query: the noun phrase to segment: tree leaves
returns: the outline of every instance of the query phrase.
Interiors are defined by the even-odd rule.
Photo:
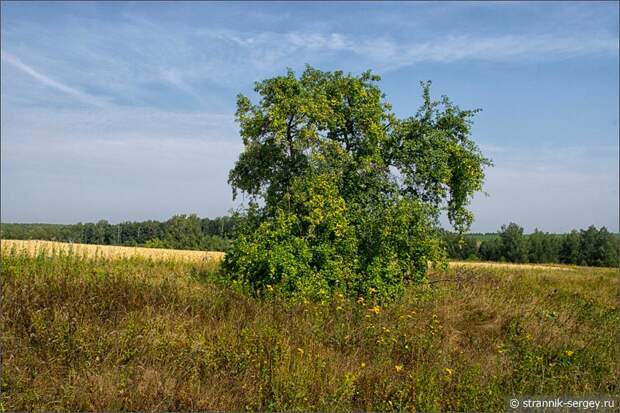
[[[365,295],[369,289],[378,290],[380,297],[389,298],[397,295],[404,281],[422,281],[429,262],[442,262],[445,254],[438,240],[437,221],[444,210],[458,231],[465,231],[474,219],[466,208],[474,193],[481,189],[484,176],[483,167],[490,165],[470,138],[471,119],[477,111],[462,111],[445,97],[439,102],[430,99],[430,82],[422,84],[424,104],[414,116],[401,120],[394,115],[377,83],[381,79],[369,71],[357,76],[340,72],[323,72],[308,66],[299,78],[292,72],[256,83],[255,91],[261,99],[255,105],[246,96],[238,95],[237,119],[245,148],[228,177],[235,195],[240,191],[261,202],[262,207],[252,207],[246,212],[249,218],[225,263],[229,273],[260,291],[263,285],[279,284],[278,288],[286,294],[317,297],[326,292],[342,291],[352,294]]]

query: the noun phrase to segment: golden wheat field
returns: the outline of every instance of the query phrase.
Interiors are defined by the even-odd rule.
[[[32,255],[45,254],[51,254],[63,252],[70,252],[89,257],[120,258],[136,256],[158,260],[181,260],[191,262],[197,262],[207,260],[221,261],[224,256],[224,252],[212,251],[180,250],[138,247],[117,246],[71,243],[35,240],[0,240],[2,251],[8,251],[12,249],[19,251],[25,251]],[[566,271],[576,271],[573,267],[564,265],[538,264],[521,264],[494,262],[452,261],[448,264],[452,267],[457,267],[523,269],[540,269]]]
[[[3,253],[10,250],[25,251],[32,255],[44,254],[67,253],[72,253],[89,257],[117,258],[137,256],[157,260],[181,260],[194,262],[208,260],[213,260],[220,261],[223,257],[225,253],[212,251],[178,250],[137,247],[114,246],[89,244],[67,243],[50,241],[28,240],[0,240],[1,249]]]
[[[521,269],[519,270],[534,269],[557,270],[560,271],[574,271],[577,269],[573,266],[556,264],[528,264],[516,263],[472,261],[452,261],[448,264],[451,266],[460,266],[476,268]]]

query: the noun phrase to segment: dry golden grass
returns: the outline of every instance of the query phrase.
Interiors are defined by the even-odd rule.
[[[1,260],[2,298],[0,306],[2,365],[0,388],[0,411],[503,411],[508,396],[535,394],[601,396],[618,394],[618,269],[583,268],[565,272],[543,266],[455,268],[430,274],[431,284],[409,286],[400,300],[377,307],[376,303],[336,297],[323,303],[289,303],[273,297],[255,298],[238,291],[217,269],[217,261],[151,260],[137,256],[126,259],[96,259],[81,255],[25,253],[29,250],[6,249],[4,241]]]
[[[179,250],[136,247],[115,246],[88,244],[68,243],[48,241],[32,240],[0,240],[2,252],[13,249],[20,251],[24,251],[33,256],[41,254],[52,255],[56,253],[65,252],[87,257],[118,258],[127,257],[139,257],[158,260],[180,260],[192,262],[196,262],[210,260],[220,261],[223,257],[225,253],[212,251]]]
[[[448,264],[452,267],[486,268],[509,269],[533,269],[548,270],[571,271],[575,271],[575,267],[573,266],[554,264],[521,264],[517,263],[495,262],[467,261],[452,261]]]

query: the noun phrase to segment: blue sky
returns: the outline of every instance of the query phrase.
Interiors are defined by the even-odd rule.
[[[226,177],[242,147],[234,117],[236,94],[252,94],[253,81],[283,73],[289,67],[299,72],[307,63],[324,70],[340,69],[356,73],[371,69],[382,77],[381,85],[398,116],[412,115],[421,102],[419,80],[432,80],[434,96],[446,94],[462,108],[482,108],[473,125],[474,139],[496,165],[487,171],[486,193],[475,197],[471,205],[476,217],[472,231],[491,232],[510,221],[551,232],[561,232],[594,224],[618,231],[619,196],[618,55],[618,2],[527,3],[352,3],[254,2],[122,3],[49,3],[1,2],[1,221],[71,223],[80,221],[165,219],[180,212],[212,217],[225,214],[234,205]]]

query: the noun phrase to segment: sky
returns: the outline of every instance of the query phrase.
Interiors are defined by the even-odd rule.
[[[165,219],[179,213],[195,213],[206,218],[226,215],[236,204],[226,178],[243,147],[234,118],[236,97],[239,92],[254,98],[253,82],[294,70],[299,74],[307,63],[322,70],[342,70],[356,74],[370,69],[382,77],[380,85],[398,117],[413,115],[421,103],[420,81],[432,80],[432,96],[447,95],[463,109],[482,108],[474,121],[472,138],[495,165],[487,169],[484,191],[473,198],[471,208],[475,215],[473,232],[495,232],[504,223],[516,222],[528,231],[564,232],[593,225],[619,231],[619,6],[618,2],[481,3],[367,2],[203,2],[171,3],[121,2],[1,2],[1,70],[0,209],[2,222],[32,222],[63,223]]]

